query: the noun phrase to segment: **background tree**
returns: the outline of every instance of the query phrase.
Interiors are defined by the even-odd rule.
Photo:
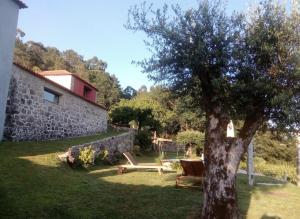
[[[138,92],[142,93],[143,92],[147,92],[147,89],[146,85],[142,85],[139,89]]]
[[[54,47],[47,47],[40,43],[29,41],[23,44],[22,38],[25,33],[19,30],[17,35],[14,58],[14,61],[34,71],[38,72],[46,70],[51,70],[64,69],[77,74],[84,79],[95,85],[99,91],[97,95],[97,103],[109,108],[120,100],[122,93],[121,87],[117,78],[117,77],[106,72],[107,63],[97,57],[86,60],[79,54],[73,50],[60,51]]]
[[[131,99],[137,95],[137,91],[133,88],[131,86],[127,86],[122,92],[122,97],[126,99]]]
[[[151,96],[151,94],[147,92],[143,92],[145,93],[140,93],[134,98],[130,100],[122,100],[112,108],[110,115],[113,123],[117,123],[127,125],[130,121],[135,120],[138,124],[139,129],[148,126],[148,128],[159,131],[165,130],[169,123],[169,121],[174,115],[172,111],[167,109]]]
[[[94,57],[85,61],[85,65],[86,69],[91,70],[105,71],[107,67],[107,63],[95,56]]]
[[[267,131],[268,132],[258,132],[255,137],[255,156],[258,157],[262,158],[269,163],[275,163],[288,162],[292,164],[292,165],[296,167],[296,156],[297,158],[296,146],[297,142],[295,138],[293,138],[289,135],[283,133]]]
[[[206,120],[205,141],[205,168],[204,195],[202,213],[202,218],[238,218],[239,214],[237,205],[236,186],[236,174],[240,161],[256,131],[260,128],[262,124],[270,120],[278,128],[291,130],[298,127],[300,120],[299,105],[300,101],[299,96],[300,77],[298,69],[299,53],[300,26],[298,8],[294,6],[292,13],[287,13],[283,6],[270,0],[265,0],[248,15],[238,14],[228,17],[220,1],[199,1],[199,8],[183,11],[177,6],[172,7],[172,15],[166,5],[162,9],[154,10],[144,3],[139,7],[135,6],[129,12],[128,29],[145,32],[151,41],[146,44],[153,50],[153,57],[139,63],[153,80],[166,85],[173,91],[183,96],[188,94],[192,97],[196,106],[204,111]],[[226,138],[226,130],[230,119],[242,121],[242,128],[238,130],[236,138]]]

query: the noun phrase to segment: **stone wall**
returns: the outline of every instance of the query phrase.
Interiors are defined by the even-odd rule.
[[[130,131],[116,136],[110,137],[95,141],[79,145],[72,146],[69,150],[69,151],[74,158],[78,158],[81,149],[83,148],[91,145],[93,150],[95,151],[95,158],[101,151],[105,150],[108,150],[110,155],[112,155],[116,153],[117,152],[121,153],[126,152],[132,150],[134,142],[134,137],[135,133],[134,131]]]
[[[81,97],[77,96],[67,89],[60,86],[41,76],[26,70],[18,65],[13,65],[12,72],[12,77],[8,96],[6,112],[5,130],[4,135],[5,139],[16,141],[27,140],[38,140],[55,139],[85,135],[90,135],[107,130],[107,111],[99,105],[85,100]],[[44,88],[50,89],[60,94],[58,104],[50,102],[44,99]]]

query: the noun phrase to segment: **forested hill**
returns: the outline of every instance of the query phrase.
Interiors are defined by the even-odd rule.
[[[23,33],[19,30],[16,41],[14,55],[14,62],[18,63],[36,72],[47,70],[51,70],[64,69],[68,71],[79,75],[97,87],[99,91],[97,95],[97,102],[102,105],[108,108],[112,105],[120,100],[122,93],[121,87],[117,78],[117,77],[106,72],[107,63],[95,56],[93,58],[85,60],[83,56],[72,50],[61,51],[54,47],[48,47],[40,43],[32,41],[24,42],[22,40]]]

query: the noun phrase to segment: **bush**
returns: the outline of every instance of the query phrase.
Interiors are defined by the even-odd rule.
[[[106,150],[102,150],[99,155],[97,159],[102,161],[105,164],[114,165],[118,163],[121,158],[121,153],[117,151],[111,151],[104,149]]]
[[[196,145],[196,149],[197,148],[203,149],[204,146],[205,134],[201,132],[197,131],[183,131],[185,132],[180,132],[178,133],[176,138],[176,142],[181,145]]]
[[[145,150],[144,151],[151,149],[152,145],[152,137],[151,139],[152,135],[151,132],[147,130],[140,130],[142,131],[138,131],[138,132],[135,136],[135,140],[134,144],[140,146],[141,150]]]
[[[136,156],[141,156],[142,155],[141,152],[141,147],[138,145],[134,145],[131,151],[132,154]]]
[[[101,150],[98,157],[99,159],[103,160],[107,159],[109,155],[109,151],[105,149],[106,150]]]
[[[255,153],[257,157],[261,157],[269,163],[273,163],[290,162],[296,163],[297,152],[296,151],[296,139],[295,139],[291,137],[278,134],[268,131],[264,133],[260,132],[256,135],[254,143],[255,151]]]
[[[155,157],[155,163],[158,163],[156,164],[161,165],[161,161],[165,158],[165,155],[163,151],[156,159]]]
[[[297,178],[296,167],[290,163],[286,162],[282,162],[274,164],[270,163],[267,163],[263,158],[256,157],[254,160],[255,172],[263,174],[267,176],[273,177],[279,179],[283,179],[286,177],[289,182],[296,184],[297,182]],[[247,163],[245,162],[241,162],[240,167],[242,169],[246,170],[247,168]]]
[[[89,166],[93,165],[94,163],[94,155],[95,151],[93,150],[91,144],[90,146],[82,148],[81,150],[80,148],[79,160],[82,165],[86,167]]]
[[[180,163],[181,162],[174,162],[174,164],[173,162],[171,166],[172,170],[174,170],[178,172],[182,171],[182,167]]]

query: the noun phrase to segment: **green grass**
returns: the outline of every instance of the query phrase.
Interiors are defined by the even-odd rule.
[[[254,160],[255,171],[256,173],[260,173],[264,175],[276,178],[280,180],[282,180],[286,177],[288,181],[294,184],[298,183],[297,182],[297,177],[296,166],[290,163],[286,162],[272,163],[268,163],[265,161],[261,159],[257,159],[257,160],[258,161]],[[247,166],[246,162],[241,162],[240,164],[240,168],[246,170]]]
[[[178,189],[174,187],[176,173],[167,173],[161,176],[154,172],[132,171],[122,175],[117,175],[115,167],[102,165],[98,165],[88,169],[74,170],[65,165],[60,164],[56,157],[71,145],[87,142],[115,134],[109,133],[100,135],[59,141],[29,142],[16,143],[12,142],[5,142],[0,144],[0,218],[186,218],[198,212],[202,196],[201,191],[193,189]],[[270,187],[264,186],[257,186],[253,188],[247,187],[247,180],[245,176],[238,176],[238,190],[239,202],[242,214],[247,218],[260,218],[264,216],[277,216],[283,218],[296,218],[300,213],[299,205],[300,201],[300,189],[290,184],[281,187],[275,186]],[[138,157],[140,162],[154,162],[155,156]],[[270,182],[274,179],[259,177],[257,181]]]

